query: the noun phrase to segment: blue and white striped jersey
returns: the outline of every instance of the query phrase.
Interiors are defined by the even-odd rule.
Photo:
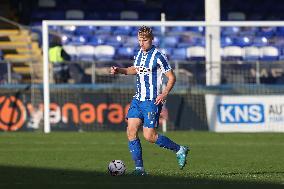
[[[141,49],[138,52],[135,57],[134,66],[135,67],[137,72],[136,79],[136,93],[134,97],[135,98],[141,101],[150,100],[154,100],[162,91],[162,74],[167,72],[172,69],[166,57],[153,45],[149,51],[148,51],[145,55]]]

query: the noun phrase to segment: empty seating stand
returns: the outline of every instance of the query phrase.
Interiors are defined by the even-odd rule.
[[[42,52],[39,47],[38,42],[33,41],[30,32],[27,30],[20,30],[16,29],[10,30],[2,29],[4,30],[0,30],[0,49],[2,52],[3,61],[11,64],[11,68],[12,74],[16,74],[21,76],[22,80],[21,83],[26,83],[24,82],[30,83],[31,75],[33,75],[33,82],[40,82],[42,75]]]

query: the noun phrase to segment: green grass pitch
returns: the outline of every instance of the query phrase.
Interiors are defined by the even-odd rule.
[[[143,150],[144,165],[149,175],[145,177],[136,177],[129,175],[134,167],[128,148],[128,143],[124,132],[53,132],[48,134],[24,132],[0,133],[0,188],[29,188],[35,186],[39,188],[68,188],[72,187],[83,188],[175,188],[284,188],[284,133],[217,133],[205,132],[173,131],[165,134],[179,144],[185,144],[191,147],[187,166],[183,170],[179,170],[174,153],[145,141],[140,133]],[[127,167],[127,174],[123,176],[113,177],[107,173],[108,163],[114,159],[120,159],[124,161]]]

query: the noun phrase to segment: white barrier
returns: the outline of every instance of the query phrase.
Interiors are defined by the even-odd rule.
[[[278,95],[266,95],[262,96],[250,95],[241,96],[227,95],[206,95],[206,108],[208,124],[211,131],[220,132],[284,132],[284,96]]]

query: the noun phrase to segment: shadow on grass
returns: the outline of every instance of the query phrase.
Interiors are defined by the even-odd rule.
[[[205,178],[198,178],[191,176],[186,177],[164,176],[144,176],[140,177],[128,175],[113,177],[106,173],[91,171],[70,170],[41,168],[22,167],[0,166],[0,188],[29,188],[33,187],[48,188],[70,188],[75,186],[77,188],[141,188],[148,189],[152,188],[159,189],[172,188],[176,187],[181,188],[231,188],[283,188],[283,185],[279,184],[263,183],[240,181],[230,181]]]

